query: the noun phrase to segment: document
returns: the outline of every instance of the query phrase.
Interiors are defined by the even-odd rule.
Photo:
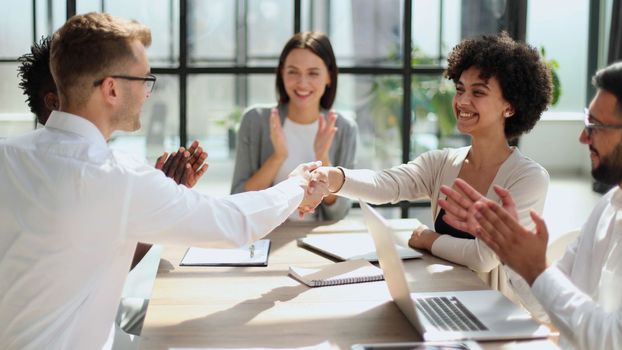
[[[416,342],[383,343],[369,344],[355,344],[350,348],[353,350],[481,350],[482,348],[474,341],[467,340],[465,341],[438,341]]]
[[[384,280],[383,271],[366,260],[353,260],[314,267],[303,267],[289,266],[289,274],[298,280],[311,287],[316,287],[375,281]]]
[[[263,239],[255,242],[251,245],[246,245],[239,248],[225,249],[190,247],[186,252],[180,263],[180,266],[267,266],[270,246],[270,239]]]
[[[376,254],[375,246],[371,237],[368,233],[328,233],[326,234],[310,234],[305,237],[298,240],[298,245],[310,248],[340,260],[345,260],[364,259],[373,262],[379,261]],[[405,247],[396,245],[399,254],[402,259],[420,258],[423,255],[421,253],[409,247]]]

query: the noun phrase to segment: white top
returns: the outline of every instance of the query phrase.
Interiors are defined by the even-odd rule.
[[[306,124],[301,124],[286,118],[283,125],[283,130],[286,141],[286,145],[288,152],[288,156],[277,173],[275,178],[274,183],[278,183],[286,179],[291,172],[300,164],[317,160],[314,151],[314,142],[319,124],[318,120],[312,123]]]
[[[622,290],[622,190],[617,186],[603,197],[596,206],[582,229],[582,234],[568,248],[563,258],[543,272],[533,283],[532,290],[561,333],[560,346],[565,349],[619,349],[622,344],[622,298],[620,294]]]
[[[440,210],[437,201],[445,196],[439,191],[442,185],[452,186],[470,150],[470,146],[456,149],[451,148],[426,152],[408,163],[378,172],[370,170],[345,170],[346,179],[338,194],[353,199],[359,198],[374,204],[429,198],[431,202],[432,215],[435,219]],[[495,253],[483,242],[478,239],[462,239],[445,234],[436,239],[432,247],[432,254],[467,267],[477,272],[484,273],[492,272],[490,276],[481,276],[489,279],[490,286],[498,289],[511,299],[520,302],[537,317],[544,318],[536,302],[528,292],[519,294],[529,299],[518,300],[506,282],[511,282],[513,289],[528,291],[530,287],[520,276],[507,267],[502,270],[494,270],[500,263]],[[549,176],[545,169],[513,147],[510,155],[499,168],[485,197],[497,202],[501,202],[491,185],[498,185],[509,190],[516,204],[520,223],[525,226],[534,227],[529,214],[531,208],[542,214],[549,181]]]
[[[103,346],[113,323],[122,290],[137,241],[169,244],[227,246],[238,246],[260,238],[272,230],[297,208],[303,196],[299,178],[293,178],[267,190],[240,194],[218,199],[208,197],[175,183],[161,172],[130,157],[112,151],[97,128],[84,118],[61,112],[53,112],[45,127],[15,138],[0,140],[0,326],[0,348],[37,349],[95,349]]]
[[[319,125],[319,121],[307,124],[300,124],[286,117],[283,124],[283,130],[286,141],[286,145],[288,152],[288,156],[279,169],[275,177],[274,184],[278,183],[288,178],[288,176],[299,164],[314,161],[316,160],[314,149],[314,141]],[[306,215],[301,219],[297,211],[290,215],[288,219],[294,221],[314,221],[313,215]]]

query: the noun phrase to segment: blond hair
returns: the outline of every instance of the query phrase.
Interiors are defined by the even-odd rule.
[[[148,27],[136,21],[123,19],[106,13],[91,12],[86,14],[73,16],[60,28],[53,34],[50,59],[50,66],[62,105],[69,104],[76,106],[84,105],[87,101],[95,80],[111,75],[123,73],[116,71],[135,58],[130,44],[138,39],[146,48],[151,44],[151,33]]]

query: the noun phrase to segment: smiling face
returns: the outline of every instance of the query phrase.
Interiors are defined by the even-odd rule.
[[[328,70],[322,59],[311,51],[307,49],[296,48],[289,53],[286,58],[281,72],[284,86],[289,99],[289,103],[299,108],[313,108],[319,110],[320,104],[320,100],[325,91],[327,85],[330,85],[330,78]]]
[[[512,116],[514,113],[512,106],[504,99],[500,85],[497,79],[493,76],[486,80],[480,78],[480,70],[474,67],[470,67],[462,72],[459,80],[456,84],[456,94],[453,99],[453,106],[455,115],[457,119],[457,127],[460,132],[475,137],[492,133],[504,134],[504,119]]]
[[[594,129],[589,136],[585,128],[580,135],[580,142],[589,146],[590,156],[592,167],[592,176],[597,180],[609,184],[620,184],[622,181],[622,130],[618,129]],[[617,98],[610,92],[603,90],[598,90],[597,94],[591,102],[589,108],[589,123],[605,125],[622,125],[622,120],[618,106]]]

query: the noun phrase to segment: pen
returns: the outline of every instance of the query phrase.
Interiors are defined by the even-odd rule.
[[[249,247],[250,258],[254,258],[255,248],[254,244],[251,244]]]

